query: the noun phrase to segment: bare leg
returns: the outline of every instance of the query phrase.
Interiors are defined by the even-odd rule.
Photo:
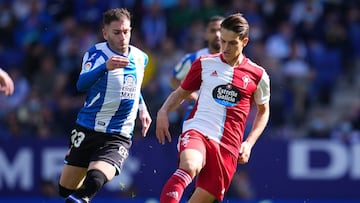
[[[81,187],[82,184],[87,171],[87,168],[78,167],[76,166],[64,165],[64,166],[60,179],[60,185],[68,189],[75,190]]]
[[[114,166],[114,165],[111,164],[104,161],[95,161],[90,163],[88,170],[96,169],[102,172],[106,176],[107,180],[108,181],[109,181],[115,176],[116,170]]]
[[[188,203],[211,203],[216,202],[216,200],[214,196],[205,190],[201,188],[196,188],[193,194],[189,200]]]

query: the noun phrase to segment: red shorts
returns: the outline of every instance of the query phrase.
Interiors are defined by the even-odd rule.
[[[179,138],[178,145],[179,154],[186,149],[193,149],[197,150],[203,154],[204,160],[203,167],[197,177],[196,186],[201,188],[207,191],[216,197],[217,200],[222,201],[226,192],[230,186],[233,176],[236,171],[237,165],[237,158],[229,151],[220,146],[220,144],[213,140],[209,139],[199,132],[194,130],[189,130],[181,134]]]

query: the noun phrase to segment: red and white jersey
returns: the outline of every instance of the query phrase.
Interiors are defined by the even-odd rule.
[[[243,139],[245,126],[253,99],[256,104],[264,104],[270,101],[270,84],[269,77],[264,68],[254,63],[244,56],[242,63],[235,67],[228,65],[223,58],[221,53],[218,54],[202,56],[193,63],[189,72],[180,86],[185,90],[194,91],[199,90],[199,97],[190,115],[183,125],[183,132],[190,129],[194,129],[202,133],[207,137],[219,143],[234,154],[238,154],[239,149]]]

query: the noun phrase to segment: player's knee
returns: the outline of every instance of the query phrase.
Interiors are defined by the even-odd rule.
[[[65,198],[72,194],[75,190],[68,189],[59,184],[58,188],[58,192],[60,196]]]
[[[183,162],[180,164],[180,168],[181,168],[189,173],[191,176],[192,177],[196,176],[200,171],[201,169],[201,165],[193,161],[185,161],[187,162]]]

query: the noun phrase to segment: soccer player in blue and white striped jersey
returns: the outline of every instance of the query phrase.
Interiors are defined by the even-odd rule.
[[[85,53],[83,58],[82,67],[77,84],[77,90],[87,92],[86,100],[78,115],[76,122],[76,127],[72,130],[70,140],[70,148],[65,158],[65,164],[59,181],[59,194],[66,198],[65,202],[89,202],[102,187],[107,182],[120,173],[128,155],[136,119],[138,113],[143,126],[141,135],[145,136],[152,121],[141,94],[141,86],[145,68],[148,62],[148,55],[141,50],[129,44],[131,35],[131,17],[128,10],[121,8],[110,9],[103,14],[103,36],[106,41],[96,44]]]

